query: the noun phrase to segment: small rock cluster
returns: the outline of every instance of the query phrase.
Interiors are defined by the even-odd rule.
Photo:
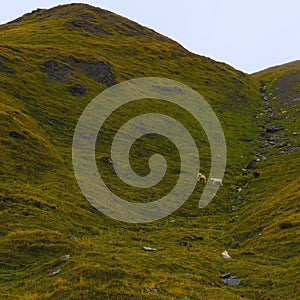
[[[98,60],[86,60],[78,59],[72,56],[67,57],[56,57],[47,59],[42,66],[41,70],[49,79],[54,80],[58,83],[66,83],[71,82],[70,78],[78,72],[82,73],[89,78],[103,84],[108,87],[114,85],[116,82],[110,64],[104,61]],[[72,96],[77,97],[81,97],[86,95],[87,89],[82,83],[72,83],[69,88],[69,92]],[[0,72],[1,70],[1,61],[0,63]]]
[[[285,127],[281,125],[278,125],[278,121],[280,121],[280,117],[274,112],[272,104],[271,104],[267,95],[267,90],[264,82],[261,82],[260,92],[263,99],[266,103],[266,109],[260,114],[263,118],[262,122],[261,129],[258,139],[259,145],[260,143],[260,148],[257,155],[266,156],[264,153],[266,148],[281,149],[279,148],[290,147],[293,142],[293,137],[297,135],[297,132],[293,132],[290,137]],[[287,154],[297,150],[300,148],[300,147],[294,147],[276,154],[277,155]],[[281,111],[281,115],[284,115],[288,112],[284,111]]]
[[[236,286],[240,285],[241,280],[237,279],[236,276],[232,276],[232,274],[231,273],[228,273],[224,274],[220,276],[220,280],[224,283],[230,286]]]
[[[264,82],[261,82],[260,90],[261,96],[266,106],[262,113],[259,115],[262,117],[261,130],[258,134],[258,138],[257,140],[259,147],[253,159],[249,161],[244,163],[242,167],[242,174],[245,175],[252,173],[253,177],[256,178],[260,177],[260,173],[254,170],[259,162],[266,159],[271,156],[278,155],[288,154],[297,150],[300,150],[300,146],[292,147],[286,150],[282,150],[276,153],[277,154],[267,155],[266,148],[279,149],[286,147],[290,147],[293,142],[292,138],[298,135],[298,133],[294,132],[289,136],[287,129],[283,126],[278,124],[280,120],[277,116],[273,109],[273,107],[268,96],[272,95],[270,92],[268,95],[266,86]],[[236,200],[241,201],[245,199],[239,194],[242,189],[239,186],[236,197]],[[237,210],[236,204],[231,206],[231,211]],[[281,114],[286,114],[286,111],[281,111]],[[247,178],[245,176],[245,183],[247,182]],[[258,119],[260,117],[254,116]],[[275,97],[271,98],[274,99]]]

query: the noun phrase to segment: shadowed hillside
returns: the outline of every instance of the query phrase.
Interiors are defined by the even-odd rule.
[[[297,62],[273,68],[251,75],[244,74],[227,65],[191,53],[172,40],[125,18],[101,9],[82,4],[73,4],[33,12],[0,27],[0,172],[1,176],[0,189],[0,294],[3,299],[259,299],[298,299],[296,269],[299,252],[299,188],[300,142],[299,103],[300,66]],[[171,216],[153,223],[141,224],[121,223],[108,218],[92,207],[79,190],[72,168],[72,139],[77,122],[86,105],[102,91],[116,83],[139,77],[160,77],[173,79],[192,87],[207,100],[217,115],[223,128],[227,144],[227,166],[223,186],[209,205],[200,211],[197,203],[205,185],[199,183],[187,202]],[[210,174],[210,152],[208,140],[200,125],[188,114],[175,105],[167,106],[160,100],[144,99],[118,109],[113,121],[106,122],[97,139],[96,160],[105,180],[114,192],[125,192],[130,201],[141,201],[149,195],[149,191],[137,191],[120,184],[109,161],[111,138],[126,120],[145,112],[161,112],[179,120],[189,130],[197,145],[201,160],[201,173]],[[132,166],[136,173],[142,176],[149,171],[148,160],[153,153],[161,153],[169,163],[163,183],[150,190],[152,199],[157,199],[169,191],[178,178],[178,152],[167,139],[156,137],[142,137],[131,148]],[[220,280],[220,275],[229,273],[241,280],[239,286],[231,286]],[[220,255],[226,249],[232,258],[226,260]],[[142,247],[154,247],[157,251],[144,251]]]

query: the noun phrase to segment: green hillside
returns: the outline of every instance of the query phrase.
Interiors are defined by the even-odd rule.
[[[73,4],[33,12],[0,27],[0,175],[0,299],[262,299],[299,299],[299,246],[300,124],[299,120],[300,92],[300,63],[296,62],[273,68],[251,75],[245,74],[225,64],[191,53],[172,40],[138,24],[110,12],[83,4]],[[84,109],[93,98],[109,86],[137,77],[156,77],[169,78],[190,86],[206,99],[217,115],[223,128],[227,144],[227,166],[223,185],[207,208],[199,209],[198,204],[204,185],[199,183],[187,202],[173,214],[161,220],[144,224],[123,223],[108,218],[91,206],[78,187],[72,167],[72,139],[77,122]],[[132,167],[140,176],[149,172],[148,159],[154,153],[161,153],[168,162],[168,169],[162,183],[146,191],[136,190],[128,187],[118,180],[109,163],[111,139],[125,121],[144,112],[160,112],[179,120],[191,133],[201,154],[201,172],[209,175],[211,158],[208,140],[200,125],[188,114],[175,105],[167,106],[162,100],[144,99],[120,108],[113,119],[106,122],[97,139],[96,160],[103,177],[114,193],[125,193],[130,201],[140,201],[150,195],[155,200],[167,193],[177,180],[178,154],[171,142],[164,138],[142,137],[131,149]],[[220,281],[220,275],[229,273],[241,280],[239,286],[230,286]],[[226,249],[232,258],[226,260],[220,255]],[[243,166],[250,161],[255,161],[252,166],[242,171]],[[154,247],[157,251],[144,251],[142,247]],[[262,99],[263,85],[268,101]],[[190,234],[200,238],[193,240]]]

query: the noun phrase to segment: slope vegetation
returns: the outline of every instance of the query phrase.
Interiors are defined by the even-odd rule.
[[[0,292],[3,299],[239,299],[297,298],[295,275],[297,251],[296,233],[299,208],[299,153],[297,149],[300,130],[297,115],[300,104],[297,100],[299,63],[287,65],[252,75],[244,74],[227,65],[189,52],[177,43],[151,30],[108,11],[82,4],[73,4],[33,12],[0,27],[0,121],[1,173],[0,192],[1,239],[0,246]],[[109,219],[93,208],[80,192],[73,171],[71,158],[73,134],[79,117],[86,106],[95,96],[108,87],[128,79],[151,76],[170,78],[188,85],[204,96],[216,113],[223,127],[227,143],[228,161],[223,186],[210,204],[201,210],[196,207],[204,185],[199,184],[187,202],[170,217],[148,224],[126,224]],[[124,120],[146,111],[165,113],[180,120],[195,139],[201,158],[201,170],[208,175],[210,167],[210,152],[207,137],[199,125],[177,106],[167,107],[159,100],[144,99],[138,103],[123,107],[118,111],[113,123],[107,122],[101,133],[97,146],[96,159],[105,179],[116,193],[122,187],[108,162],[110,139]],[[169,191],[169,184],[176,182],[177,153],[168,140],[144,137],[132,147],[132,166],[140,176],[148,172],[148,158],[153,153],[161,153],[171,163],[164,185],[151,190],[154,199]],[[269,122],[285,127],[284,136],[270,144],[271,134],[260,135]],[[229,286],[220,281],[220,276],[229,272],[241,279],[240,286]],[[272,112],[268,112],[260,91],[262,79],[271,95],[267,105],[272,104]],[[260,162],[243,174],[241,170],[244,163],[259,158]],[[140,201],[138,192],[126,188],[129,200]],[[221,254],[226,248],[233,259],[222,259]],[[158,251],[142,251],[143,246],[156,248]],[[240,186],[242,198],[237,198],[237,190]],[[256,179],[253,175],[254,170],[261,175]],[[279,141],[287,144],[277,148]]]

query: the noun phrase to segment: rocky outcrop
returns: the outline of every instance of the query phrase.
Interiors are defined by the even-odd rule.
[[[75,68],[77,68],[88,77],[100,83],[104,84],[109,87],[110,86],[114,85],[116,82],[109,63],[99,60],[92,61],[84,60],[80,60],[76,58],[71,56],[66,60]]]
[[[75,27],[76,28],[81,29],[87,32],[92,34],[109,35],[109,34],[101,25],[85,20],[73,20],[70,22],[66,23],[66,27],[70,30],[71,30]]]
[[[98,60],[80,60],[72,56],[68,57],[58,58],[53,58],[46,60],[42,67],[41,71],[48,76],[49,79],[52,79],[60,83],[66,82],[71,75],[76,72],[76,70],[81,72],[89,78],[105,85],[109,87],[115,84],[116,82],[113,75],[110,64],[104,61]],[[78,95],[78,87],[74,87],[76,88],[72,88],[72,91]],[[82,88],[80,92],[79,90],[79,95],[84,95]],[[1,70],[1,63],[0,65],[0,72]]]
[[[56,59],[50,59],[46,61],[45,62],[42,68],[42,72],[47,75],[49,79],[52,79],[60,83],[66,81],[68,77],[71,73],[72,72],[72,68],[66,64]]]
[[[78,97],[83,96],[86,94],[86,89],[83,85],[79,84],[74,84],[76,85],[72,85],[69,89],[69,91],[74,97]]]

